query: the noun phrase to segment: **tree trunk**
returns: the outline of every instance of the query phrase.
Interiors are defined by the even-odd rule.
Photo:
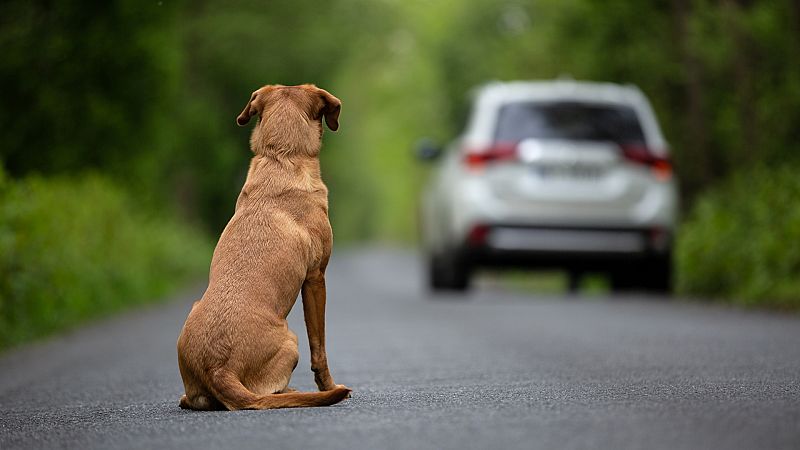
[[[734,87],[737,100],[736,105],[740,131],[739,147],[737,151],[736,166],[746,166],[763,158],[758,144],[757,125],[753,71],[753,62],[755,54],[752,40],[742,22],[745,7],[735,0],[721,0],[720,5],[725,29],[731,38],[735,49],[733,65]]]
[[[682,127],[685,131],[685,147],[682,151],[683,158],[678,162],[686,176],[686,180],[683,184],[686,196],[693,197],[699,187],[707,184],[713,177],[713,170],[708,145],[708,128],[705,111],[706,107],[703,82],[704,69],[693,48],[689,33],[689,21],[692,11],[691,0],[672,0],[673,32],[685,78],[684,94],[685,106],[684,122]]]

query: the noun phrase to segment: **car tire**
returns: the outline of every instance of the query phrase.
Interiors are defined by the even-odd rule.
[[[435,292],[440,291],[448,291],[463,292],[469,289],[471,275],[469,267],[464,261],[465,260],[450,252],[440,255],[433,255],[429,257],[428,266],[428,283],[431,290]]]
[[[672,272],[671,259],[668,255],[663,257],[655,258],[649,261],[646,267],[645,287],[648,291],[661,294],[670,294],[672,285]]]
[[[621,269],[616,269],[609,273],[609,281],[612,292],[628,292],[636,289],[639,283],[637,283],[637,273],[633,272],[629,269],[625,268],[619,268]]]
[[[620,267],[612,271],[609,275],[610,283],[612,291],[617,292],[643,291],[661,294],[667,294],[671,292],[672,279],[671,260],[669,256],[663,256],[654,258],[644,261],[640,264]]]

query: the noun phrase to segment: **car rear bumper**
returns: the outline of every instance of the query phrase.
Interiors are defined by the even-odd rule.
[[[462,248],[463,256],[471,265],[490,266],[578,267],[600,269],[606,269],[612,266],[629,264],[651,259],[668,257],[671,249],[671,233],[667,230],[657,227],[646,229],[624,229],[541,227],[499,225],[501,226],[478,226],[473,228]]]

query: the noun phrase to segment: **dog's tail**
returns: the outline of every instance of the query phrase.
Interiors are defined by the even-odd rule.
[[[220,370],[216,372],[211,386],[216,398],[229,410],[254,409],[268,409],[325,406],[332,405],[341,401],[348,396],[351,390],[346,388],[337,388],[328,391],[312,392],[296,392],[262,395],[256,394],[248,390],[232,372],[224,370]]]

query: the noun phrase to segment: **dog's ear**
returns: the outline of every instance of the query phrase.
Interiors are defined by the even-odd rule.
[[[325,121],[329,129],[333,131],[338,130],[339,126],[338,120],[341,108],[341,101],[324,89],[318,88],[322,97],[323,103],[321,114],[324,115]]]
[[[253,103],[256,99],[258,95],[258,91],[253,92],[250,99],[241,113],[236,119],[238,126],[244,126],[248,124],[252,116],[256,114],[256,109]]]

